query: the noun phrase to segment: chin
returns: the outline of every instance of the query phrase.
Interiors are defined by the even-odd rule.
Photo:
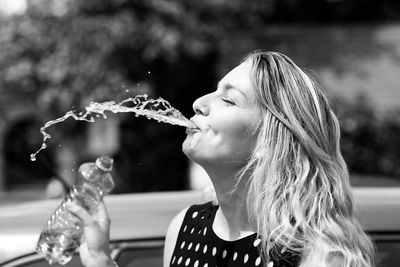
[[[204,166],[209,165],[213,165],[216,163],[221,162],[221,158],[216,156],[214,152],[212,152],[216,149],[212,149],[209,147],[205,147],[203,143],[197,139],[192,137],[193,136],[188,136],[184,141],[182,144],[182,150],[185,155],[192,161],[200,165]]]
[[[184,154],[188,156],[188,153],[190,149],[189,150],[189,146],[187,138],[183,141],[182,146],[182,150]]]
[[[182,146],[182,150],[184,154],[188,157],[188,159],[198,164],[201,164],[202,161],[197,152],[190,144],[190,141],[186,139],[183,143]]]
[[[196,157],[195,154],[195,150],[190,147],[185,141],[182,145],[182,150],[185,155],[192,161],[197,163]]]
[[[185,140],[183,141],[182,146],[182,150],[190,159],[191,157],[191,155],[195,153],[199,142],[192,136],[187,136]]]

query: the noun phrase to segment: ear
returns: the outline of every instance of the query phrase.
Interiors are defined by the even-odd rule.
[[[328,256],[326,262],[326,266],[329,267],[339,267],[346,266],[345,264],[345,260],[342,254],[337,252],[330,252]]]

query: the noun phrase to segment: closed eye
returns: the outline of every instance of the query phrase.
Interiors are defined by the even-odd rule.
[[[235,105],[235,104],[231,99],[225,98],[221,98],[222,100],[223,101],[228,104],[231,105]]]

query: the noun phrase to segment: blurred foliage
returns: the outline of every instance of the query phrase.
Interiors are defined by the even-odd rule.
[[[227,1],[216,2],[212,1],[134,1],[106,0],[98,1],[90,0],[86,1],[68,0],[61,1],[37,0],[29,2],[29,9],[25,16],[1,17],[0,42],[3,49],[0,53],[0,90],[24,96],[31,96],[36,99],[39,107],[53,110],[64,111],[72,107],[81,108],[87,105],[89,101],[114,98],[121,95],[122,87],[140,91],[135,84],[145,79],[150,67],[161,58],[171,62],[178,62],[182,56],[200,58],[216,50],[216,39],[223,34],[224,19],[218,12],[227,12],[232,4]]]
[[[400,178],[400,168],[399,164],[400,160],[400,109],[391,110],[383,113],[376,113],[372,105],[367,97],[363,95],[360,95],[352,101],[343,99],[340,100],[339,111],[339,117],[342,133],[341,146],[343,155],[351,173],[366,174],[391,177]]]
[[[399,18],[400,11],[398,2],[389,0],[383,1],[334,1],[310,0],[304,1],[282,0],[258,0],[249,2],[238,0],[205,0],[201,1],[189,0],[151,0],[147,1],[131,0],[89,0],[85,1],[71,0],[30,0],[28,4],[27,15],[0,18],[0,44],[3,48],[0,54],[0,90],[21,94],[35,98],[39,107],[61,112],[71,108],[81,108],[87,105],[89,101],[111,98],[121,95],[123,85],[127,88],[136,88],[137,82],[148,78],[146,74],[152,64],[161,58],[173,62],[178,62],[183,55],[195,58],[201,58],[218,49],[218,40],[224,36],[229,37],[229,31],[238,27],[261,27],[267,23],[280,21],[289,22],[309,21],[377,20],[387,18]]]
[[[229,16],[237,6],[233,2],[223,1],[164,1],[160,0],[144,1],[96,0],[81,1],[73,0],[30,0],[26,15],[0,18],[0,44],[3,48],[0,52],[0,91],[4,104],[11,108],[16,103],[33,106],[38,120],[46,121],[60,116],[70,109],[82,110],[91,101],[118,100],[141,93],[164,97],[185,114],[190,113],[193,100],[214,86],[216,81],[217,41],[225,32],[224,28],[233,20],[227,20],[221,13]],[[146,120],[137,119],[132,116],[124,119],[121,125],[121,150],[116,153],[116,169],[120,178],[119,192],[130,190],[142,191],[182,189],[186,187],[187,161],[180,149],[184,132],[175,126],[160,126]],[[57,149],[54,145],[66,143],[66,138],[74,140],[85,132],[85,125],[69,120],[53,129],[48,150]],[[78,156],[85,161],[90,156],[81,151]],[[31,148],[39,147],[41,139],[29,143],[39,144]],[[28,171],[20,176],[30,176]],[[23,152],[20,157],[29,157]],[[6,148],[15,146],[11,142]],[[132,181],[132,176],[140,181]]]
[[[43,151],[43,153],[39,159],[35,162],[30,161],[29,154],[32,153],[32,147],[39,144],[32,143],[36,139],[31,137],[38,135],[37,127],[38,125],[37,118],[33,115],[16,122],[13,126],[6,129],[4,136],[4,140],[7,140],[3,146],[3,157],[4,166],[3,175],[6,177],[10,177],[11,179],[6,180],[4,185],[6,189],[11,189],[15,186],[22,186],[26,187],[30,186],[35,182],[45,182],[50,177],[55,177],[58,175],[53,167],[55,166],[54,156],[50,150]]]
[[[161,96],[185,114],[191,113],[191,103],[199,96],[213,89],[217,80],[216,69],[220,39],[228,39],[235,29],[259,29],[268,23],[275,22],[372,21],[387,19],[399,19],[399,10],[397,2],[392,0],[378,1],[366,0],[346,1],[310,0],[304,1],[282,0],[256,0],[252,1],[232,0],[84,0],[28,0],[28,9],[25,15],[0,17],[0,89],[3,112],[17,103],[33,106],[38,120],[45,121],[61,116],[70,109],[82,109],[91,101],[116,100],[142,93],[148,93],[153,96]],[[186,188],[187,162],[179,148],[185,133],[176,126],[162,126],[135,118],[125,118],[121,124],[121,150],[115,155],[118,173],[121,178],[120,191],[146,191],[172,189]],[[344,150],[353,169],[361,172],[362,166],[376,170],[384,168],[396,174],[393,158],[398,158],[396,148],[385,148],[385,160],[378,161],[381,167],[373,168],[355,160],[368,153],[377,154],[373,148],[381,149],[392,141],[372,132],[377,126],[371,118],[363,119],[354,116],[367,111],[357,106],[357,112],[349,115],[344,124]],[[67,121],[54,132],[52,143],[59,143],[64,138],[74,139],[86,130],[81,123]],[[379,121],[379,127],[386,127],[385,135],[397,131],[397,126],[390,121]],[[128,177],[141,177],[140,181],[132,181]],[[367,162],[371,156],[365,156]]]
[[[83,107],[91,100],[107,98],[121,92],[121,84],[133,88],[138,80],[142,80],[148,70],[144,67],[162,57],[170,61],[179,61],[182,54],[199,58],[218,48],[218,39],[224,36],[229,36],[228,30],[240,27],[261,27],[269,22],[283,22],[356,21],[395,19],[400,19],[400,4],[394,0],[376,1],[368,0],[346,1],[310,0],[304,1],[282,0],[258,0],[249,2],[238,0],[205,0],[201,1],[189,0],[151,0],[147,1],[131,0],[89,0],[85,1],[71,0],[30,0],[27,15],[0,18],[0,43],[3,49],[0,55],[0,90],[18,91],[26,95],[38,96],[39,106],[49,107],[64,110],[71,107]]]

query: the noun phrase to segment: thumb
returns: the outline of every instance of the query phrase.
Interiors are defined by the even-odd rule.
[[[98,204],[96,208],[96,212],[95,217],[97,221],[102,229],[108,229],[111,223],[110,218],[108,213],[107,208],[103,200],[101,200]]]

